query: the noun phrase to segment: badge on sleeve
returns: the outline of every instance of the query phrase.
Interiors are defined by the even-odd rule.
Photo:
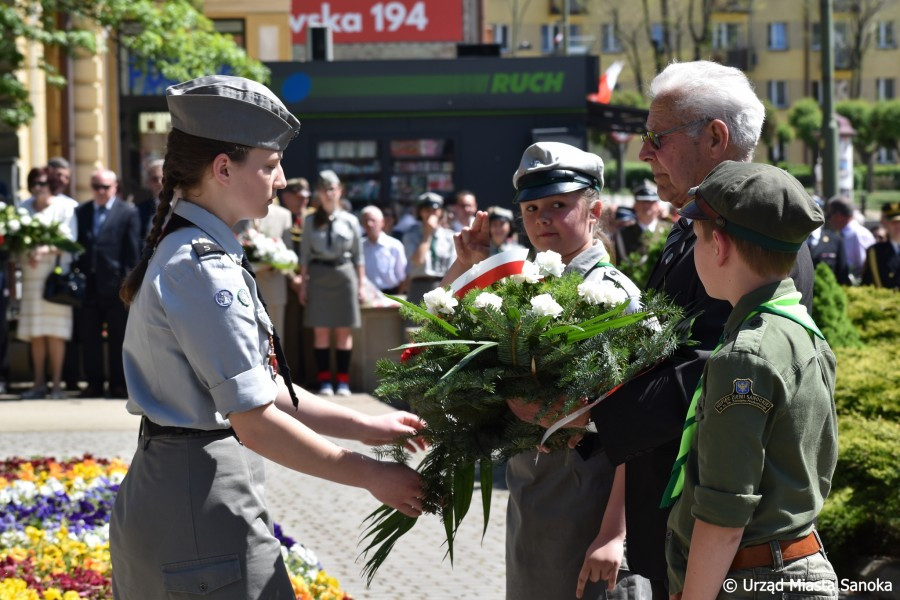
[[[250,306],[250,295],[247,289],[242,288],[238,290],[237,297],[239,302],[244,306]]]
[[[765,414],[769,412],[774,405],[768,400],[753,393],[751,379],[736,379],[734,382],[733,392],[723,397],[715,403],[715,408],[717,413],[721,414],[728,408],[737,405],[749,405],[755,407]]]
[[[227,307],[231,305],[233,301],[233,294],[228,290],[223,289],[216,292],[215,296],[215,300],[217,304],[223,307]]]

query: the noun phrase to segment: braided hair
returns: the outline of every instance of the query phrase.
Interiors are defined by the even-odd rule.
[[[125,279],[120,290],[120,297],[127,307],[132,303],[142,283],[150,260],[157,245],[167,232],[164,228],[171,209],[176,189],[185,194],[200,187],[209,166],[218,155],[224,154],[233,161],[239,163],[245,160],[252,148],[232,143],[193,136],[177,129],[172,129],[168,135],[166,152],[163,167],[163,187],[159,195],[160,201],[144,244],[143,252],[138,263]]]

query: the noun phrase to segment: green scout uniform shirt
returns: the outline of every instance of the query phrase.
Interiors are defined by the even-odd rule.
[[[834,401],[835,357],[827,343],[788,318],[768,313],[747,316],[764,301],[796,291],[791,279],[765,286],[745,295],[733,309],[725,325],[722,348],[705,364],[703,390],[697,406],[698,431],[686,464],[684,490],[668,519],[667,557],[671,594],[683,589],[689,546],[695,519],[723,527],[745,527],[740,548],[778,540],[798,539],[808,535],[829,491],[837,457],[837,425]]]

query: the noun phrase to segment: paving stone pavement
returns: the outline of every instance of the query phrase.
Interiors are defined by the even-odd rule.
[[[267,497],[274,520],[282,525],[286,534],[298,540],[316,553],[324,569],[339,580],[342,586],[358,600],[385,600],[413,598],[429,600],[503,599],[505,592],[504,539],[507,491],[497,488],[493,489],[490,522],[483,540],[480,493],[477,489],[472,508],[460,528],[454,548],[455,559],[453,567],[445,557],[443,524],[434,516],[422,517],[410,533],[399,541],[368,589],[360,572],[364,560],[356,560],[359,550],[357,543],[362,521],[379,503],[367,492],[300,474],[270,462],[267,466]],[[123,400],[81,400],[77,399],[24,401],[0,399],[0,457],[46,455],[61,457],[74,456],[88,452],[97,456],[130,460],[136,444],[138,418],[126,413]],[[377,414],[390,409],[368,395],[359,394],[339,401],[366,413]],[[344,440],[334,441],[354,450],[371,453],[367,446]]]

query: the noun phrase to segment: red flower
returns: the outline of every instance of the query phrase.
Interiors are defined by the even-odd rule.
[[[405,363],[409,360],[414,356],[422,352],[422,347],[410,347],[405,350],[401,355],[400,360],[401,363]]]

